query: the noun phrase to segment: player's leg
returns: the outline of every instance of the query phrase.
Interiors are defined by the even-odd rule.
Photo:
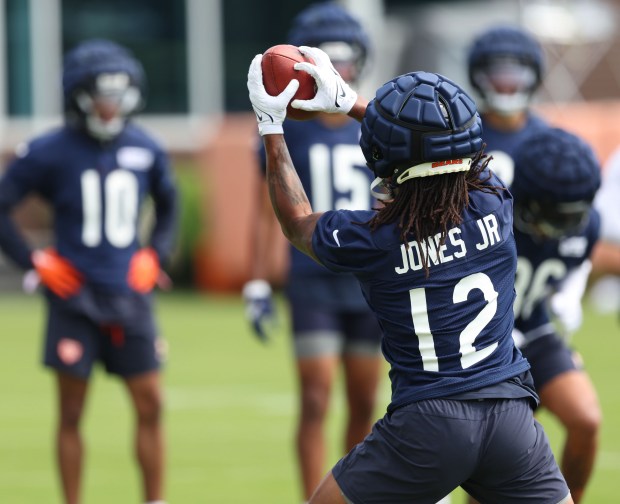
[[[126,385],[135,411],[135,447],[137,461],[141,472],[145,502],[155,502],[163,500],[164,487],[165,451],[162,421],[162,394],[159,368],[161,364],[161,342],[157,334],[150,297],[136,294],[132,297],[122,297],[124,312],[132,315],[123,319],[123,325],[108,325],[105,329],[106,334],[102,344],[102,359],[108,371],[121,377]]]
[[[83,443],[80,432],[80,427],[88,386],[88,380],[93,364],[99,353],[98,338],[98,327],[87,318],[70,308],[68,303],[52,296],[48,301],[48,314],[45,347],[44,364],[54,370],[57,384],[58,408],[58,417],[56,429],[56,445],[57,461],[65,504],[76,504],[80,501],[81,479],[83,463]]]
[[[586,373],[578,370],[573,370],[561,374],[545,384],[539,391],[542,405],[558,418],[566,430],[566,437],[561,458],[561,468],[575,502],[579,503],[582,499],[587,484],[592,472],[597,451],[601,419],[601,410],[594,387]]]
[[[299,388],[299,411],[296,438],[296,445],[302,481],[304,499],[308,499],[326,473],[326,441],[324,428],[332,389],[340,359],[342,344],[342,337],[334,317],[323,309],[314,307],[310,304],[291,301],[291,308],[295,351]]]
[[[378,386],[381,376],[383,358],[380,351],[381,331],[375,316],[371,311],[364,312],[346,312],[342,315],[346,338],[345,346],[343,350],[343,360],[347,402],[348,406],[348,416],[345,437],[345,452],[349,451],[369,433],[375,420],[375,410]]]
[[[345,452],[350,451],[357,443],[361,442],[370,431],[375,419],[374,414],[376,402],[377,388],[381,372],[382,357],[374,356],[349,354],[343,358],[345,369],[346,391],[348,406],[348,415],[345,438]]]
[[[157,370],[148,373],[129,378],[125,380],[129,392],[136,412],[136,436],[135,443],[136,455],[142,474],[144,493],[146,502],[163,500],[165,451],[162,421],[162,397],[160,379],[160,374]]]
[[[74,377],[62,372],[56,372],[59,406],[59,416],[56,436],[58,465],[64,498],[66,504],[76,504],[80,501],[81,479],[83,463],[83,444],[79,429],[84,407],[85,400],[89,382],[85,379]]]
[[[571,351],[560,337],[551,334],[533,341],[522,350],[532,367],[532,375],[543,406],[556,416],[566,430],[566,438],[561,459],[561,468],[576,503],[580,502],[594,466],[602,414],[595,389],[586,373],[578,369]]]
[[[327,443],[325,437],[325,423],[333,384],[336,374],[339,361],[339,357],[326,355],[314,357],[298,357],[297,362],[297,368],[299,380],[300,406],[296,436],[296,442],[305,500],[310,496],[325,473]]]

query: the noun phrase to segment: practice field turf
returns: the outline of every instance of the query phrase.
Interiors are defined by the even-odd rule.
[[[158,305],[162,330],[169,343],[169,358],[165,375],[167,405],[166,420],[169,453],[168,496],[169,504],[296,504],[301,503],[292,440],[297,401],[285,312],[280,305],[280,323],[272,344],[262,345],[250,334],[239,298],[176,293],[159,296]],[[41,298],[16,294],[4,294],[0,298],[0,504],[60,504],[53,454],[54,384],[50,374],[40,366],[42,319]],[[120,383],[98,371],[93,378],[83,433],[87,444],[84,504],[141,503],[137,472],[132,457],[132,421],[127,397]],[[598,389],[605,415],[600,453],[586,503],[611,504],[618,502],[616,483],[620,472],[620,394],[618,387],[619,324],[615,315],[601,316],[588,309],[584,326],[574,339]],[[336,461],[340,453],[340,433],[344,412],[340,386],[334,397],[329,426],[331,439],[330,464]],[[544,413],[540,416],[556,448],[561,443],[561,430]],[[389,400],[389,384],[384,379],[379,417]],[[463,493],[454,494],[452,504],[464,504]]]

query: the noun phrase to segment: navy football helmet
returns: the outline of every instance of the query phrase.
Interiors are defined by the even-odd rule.
[[[533,94],[542,82],[544,59],[542,48],[536,39],[520,28],[509,26],[503,26],[488,30],[475,39],[468,53],[468,72],[471,85],[478,91],[490,109],[499,113],[508,115],[526,110]]]
[[[288,43],[293,45],[318,47],[327,53],[335,67],[347,82],[354,82],[360,77],[368,57],[370,49],[370,43],[368,35],[358,20],[354,17],[343,7],[333,2],[322,2],[311,5],[299,13],[294,19],[288,35]]]
[[[515,214],[514,221],[516,227],[525,233],[546,238],[557,238],[577,233],[586,224],[592,202],[601,182],[600,166],[590,146],[582,139],[562,129],[556,128],[547,128],[530,135],[523,142],[520,149],[515,156],[515,173],[511,189],[514,199]]]
[[[412,72],[392,79],[377,90],[375,97],[369,104],[362,122],[360,144],[369,168],[381,179],[390,178],[390,182],[397,185],[408,179],[468,170],[472,159],[483,147],[481,120],[474,101],[461,87],[442,75],[425,72]]]
[[[108,40],[96,39],[83,42],[65,55],[63,66],[63,91],[66,117],[69,124],[82,128],[90,135],[102,141],[111,140],[121,133],[129,117],[142,107],[146,84],[143,67],[126,48]]]

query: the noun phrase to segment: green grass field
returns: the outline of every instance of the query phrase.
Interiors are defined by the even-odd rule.
[[[271,345],[260,345],[248,330],[240,301],[234,296],[222,297],[178,293],[159,296],[159,321],[170,346],[165,378],[167,403],[166,422],[169,453],[168,468],[168,499],[171,504],[297,504],[301,502],[292,443],[293,425],[296,412],[296,392],[285,313],[280,306],[281,322]],[[15,294],[0,295],[0,502],[10,504],[58,504],[60,500],[55,470],[52,434],[55,420],[54,383],[49,372],[40,366],[43,319],[42,299]],[[87,450],[84,496],[84,504],[140,504],[138,477],[132,454],[132,421],[127,397],[121,383],[98,370],[93,379],[84,428]],[[586,502],[596,504],[618,503],[615,484],[620,472],[620,395],[616,380],[619,328],[616,316],[599,316],[589,309],[584,327],[574,338],[598,389],[605,415],[600,454]],[[342,395],[338,387],[329,423],[331,443],[330,464],[336,461],[340,453],[343,410]],[[544,414],[540,416],[556,448],[562,440],[559,428]],[[382,386],[380,417],[390,397],[387,376]],[[452,504],[464,504],[463,493],[454,494]]]

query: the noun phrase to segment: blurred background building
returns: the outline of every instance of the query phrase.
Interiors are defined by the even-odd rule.
[[[253,55],[285,40],[292,17],[312,0],[27,0],[0,0],[0,147],[5,162],[17,144],[63,120],[60,79],[63,53],[84,39],[104,36],[130,48],[144,65],[149,81],[146,109],[138,120],[156,134],[173,155],[183,198],[183,228],[175,272],[180,284],[201,288],[235,290],[247,277],[249,215],[252,211],[253,149],[257,140],[253,116],[249,111],[246,84],[247,69]],[[467,87],[466,54],[469,42],[482,30],[497,23],[519,24],[532,32],[542,43],[548,60],[545,81],[536,103],[542,115],[591,141],[602,162],[620,142],[620,125],[614,120],[620,111],[620,34],[618,30],[619,0],[341,0],[369,29],[374,41],[372,63],[361,89],[369,98],[380,84],[400,73],[416,70],[440,72]],[[46,211],[35,200],[19,211],[19,219],[33,240],[45,241]],[[17,288],[20,275],[0,257],[0,288]],[[274,277],[277,281],[285,257],[278,244],[274,244]]]

